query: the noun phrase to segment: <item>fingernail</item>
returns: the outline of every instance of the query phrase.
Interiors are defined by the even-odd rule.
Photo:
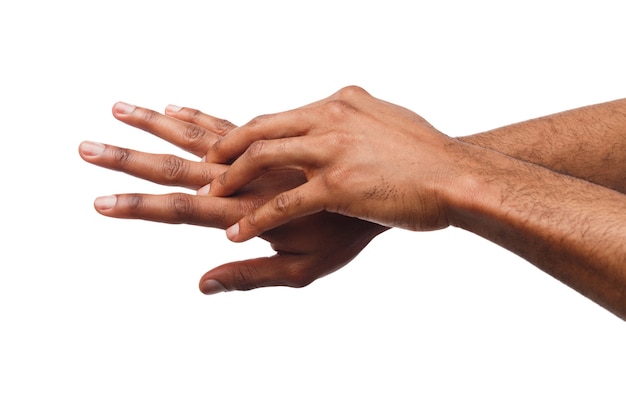
[[[197,195],[208,195],[210,190],[210,183],[206,185],[197,190]]]
[[[211,295],[226,291],[225,287],[222,284],[215,280],[211,279],[209,279],[202,283],[200,289],[203,294],[207,295]]]
[[[119,102],[114,105],[114,111],[119,114],[129,114],[133,112],[135,110],[136,106],[122,102]]]
[[[182,108],[182,107],[170,104],[166,108],[166,112],[171,113],[175,113],[179,112]]]
[[[237,223],[228,228],[226,231],[226,236],[227,234],[228,239],[232,240],[236,238],[239,233],[239,224]]]
[[[116,205],[117,197],[115,196],[106,196],[104,197],[99,197],[94,201],[94,205],[96,209],[101,210],[107,210],[112,208]]]
[[[79,148],[82,154],[89,156],[98,156],[103,153],[105,149],[105,145],[101,143],[93,142],[89,141],[85,141],[81,143]]]

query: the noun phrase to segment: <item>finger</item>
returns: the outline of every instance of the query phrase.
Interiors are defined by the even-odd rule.
[[[324,210],[324,200],[323,189],[317,185],[317,181],[313,180],[293,189],[280,193],[263,205],[244,217],[226,230],[227,236],[231,241],[238,242],[242,242],[251,238],[259,235],[268,230],[273,229],[294,219],[320,212]]]
[[[312,256],[307,255],[279,253],[271,257],[254,259],[229,263],[218,267],[206,273],[201,279],[199,285],[201,292],[208,295],[226,291],[244,291],[262,287],[279,286],[286,286],[299,288],[308,285],[320,276],[313,263]]]
[[[237,126],[227,120],[214,117],[195,109],[172,105],[168,105],[165,110],[166,115],[177,119],[183,121],[198,125],[220,136],[224,136],[237,127]]]
[[[109,217],[129,219],[139,219],[157,222],[175,224],[189,224],[224,229],[242,216],[244,212],[239,204],[231,199],[217,198],[191,195],[183,193],[174,193],[163,195],[137,194],[121,194],[96,198],[94,205],[95,209],[101,214]]]
[[[219,140],[220,136],[198,125],[186,122],[169,117],[152,110],[119,102],[114,105],[112,111],[115,118],[131,126],[142,129],[163,139],[199,157],[203,157],[212,144]]]
[[[305,138],[293,138],[270,140],[264,140],[253,143],[229,168],[211,183],[210,196],[227,196],[233,194],[244,186],[267,172],[287,169],[303,171],[308,179],[314,167],[321,166],[328,152],[332,152],[321,146],[315,146],[315,142],[319,140],[313,136]]]
[[[303,108],[276,114],[259,116],[242,126],[234,129],[227,135],[220,140],[215,142],[207,151],[206,160],[210,162],[219,163],[227,163],[231,162],[238,157],[254,142],[261,140],[265,140],[299,136],[306,134],[310,129],[312,125],[312,117],[313,113],[307,108]]]
[[[226,170],[226,166],[213,164],[190,161],[173,155],[151,154],[94,142],[82,142],[79,147],[80,156],[86,161],[95,165],[121,172],[164,185],[188,187],[195,190],[210,182]]]

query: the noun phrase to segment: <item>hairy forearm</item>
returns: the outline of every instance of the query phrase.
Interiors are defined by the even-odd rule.
[[[462,141],[495,150],[515,158],[545,167],[557,172],[583,179],[621,192],[626,194],[626,99],[614,101],[571,110],[503,127],[486,132],[458,138]]]
[[[626,196],[616,191],[530,164],[478,146],[459,143],[453,150],[457,156],[457,165],[462,172],[452,192],[449,216],[450,223],[480,235],[514,252],[622,318],[626,320]]]

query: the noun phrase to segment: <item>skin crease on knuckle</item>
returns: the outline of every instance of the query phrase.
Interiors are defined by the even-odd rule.
[[[141,128],[145,130],[147,128],[153,125],[155,119],[158,113],[152,110],[146,109],[136,109],[141,111],[139,111],[139,116],[141,127]]]
[[[178,193],[171,195],[171,210],[175,215],[174,221],[182,223],[186,223],[193,219],[193,217],[195,210],[194,204],[191,200],[192,196],[182,193]]]
[[[232,276],[232,283],[235,290],[243,291],[247,291],[258,288],[258,284],[256,284],[255,273],[249,266],[243,264],[238,267],[236,271]]]
[[[114,148],[113,155],[114,159],[118,168],[122,168],[127,166],[129,163],[131,158],[131,154],[129,149],[116,147],[118,148]]]
[[[135,216],[139,214],[144,207],[144,197],[140,194],[128,194],[122,198],[118,198],[118,206],[124,210],[128,214]]]
[[[245,153],[245,157],[247,161],[251,161],[254,163],[258,163],[263,157],[267,147],[267,142],[262,140],[261,141],[257,141],[251,144],[248,148]]]
[[[183,179],[186,175],[188,171],[188,167],[185,161],[180,158],[173,155],[165,155],[161,161],[161,168],[160,172],[162,173],[165,184],[172,185],[180,185]]]
[[[199,124],[202,122],[204,114],[199,110],[195,109],[183,109],[188,111],[189,116],[185,118],[187,120],[195,124]]]
[[[224,136],[236,127],[234,124],[229,121],[225,119],[217,119],[214,121],[214,125],[215,133]]]
[[[272,208],[275,213],[282,215],[288,215],[292,208],[296,208],[301,205],[302,199],[300,194],[295,191],[292,193],[282,193],[276,196],[272,201]]]
[[[183,137],[185,141],[185,148],[193,151],[197,151],[204,150],[205,146],[205,141],[207,133],[205,129],[197,125],[192,125],[186,126],[183,132]]]
[[[250,120],[246,125],[246,127],[250,128],[251,127],[257,127],[261,125],[267,120],[270,115],[259,115]]]

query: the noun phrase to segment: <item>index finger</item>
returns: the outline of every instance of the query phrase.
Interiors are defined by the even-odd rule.
[[[252,143],[257,141],[301,136],[307,134],[310,130],[313,124],[312,115],[309,108],[300,108],[293,110],[275,114],[258,116],[246,124],[232,130],[220,140],[215,142],[207,151],[206,158],[207,162],[220,163],[230,163],[242,154]]]

